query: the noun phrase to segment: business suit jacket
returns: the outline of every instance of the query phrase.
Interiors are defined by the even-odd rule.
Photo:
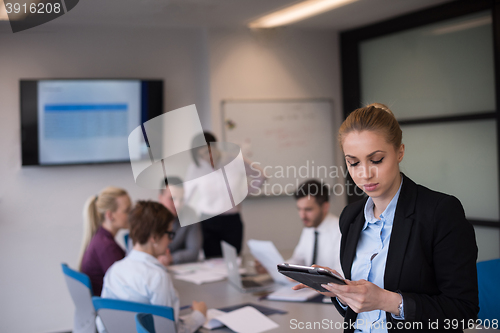
[[[452,324],[451,319],[463,320],[476,319],[479,308],[476,265],[477,249],[474,230],[471,224],[466,220],[464,211],[459,200],[452,196],[437,192],[416,184],[403,174],[403,182],[395,214],[388,252],[384,278],[384,289],[401,293],[404,301],[404,322],[421,322],[423,331],[437,332],[441,330],[448,332],[452,331]],[[342,233],[340,255],[342,268],[347,279],[351,279],[351,268],[355,257],[358,240],[365,221],[364,214],[365,199],[349,205],[342,211],[339,224]],[[350,308],[343,310],[336,301],[332,302],[345,318],[345,328],[351,322],[356,320],[357,314]],[[395,331],[399,321],[392,318],[391,314],[387,313],[387,321],[393,328],[388,331]],[[429,325],[437,321],[439,329],[431,329]],[[352,325],[344,332],[353,332]]]

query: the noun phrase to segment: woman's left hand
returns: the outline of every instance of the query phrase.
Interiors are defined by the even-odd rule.
[[[401,298],[399,294],[385,290],[370,282],[365,280],[352,281],[346,280],[347,285],[340,285],[332,283],[327,285],[321,285],[326,289],[334,293],[355,312],[358,313],[376,310],[382,310],[396,314],[397,314],[398,308]]]

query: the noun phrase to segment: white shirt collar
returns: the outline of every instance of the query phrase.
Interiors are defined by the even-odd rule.
[[[166,267],[159,262],[155,257],[145,252],[140,251],[136,250],[133,249],[128,255],[127,257],[131,260],[146,262],[157,266],[161,268],[166,271]]]
[[[363,231],[367,227],[368,223],[375,223],[381,220],[385,220],[387,225],[392,225],[394,217],[397,204],[401,190],[403,181],[403,178],[401,178],[401,182],[398,190],[391,200],[390,202],[382,214],[380,214],[380,219],[376,219],[374,215],[374,210],[373,212],[374,204],[373,199],[369,196],[364,208],[365,223],[363,227]]]
[[[327,213],[327,214],[318,227],[314,228],[313,227],[314,231],[318,231],[319,232],[329,229],[328,226],[329,222],[332,220],[333,216],[331,213]]]

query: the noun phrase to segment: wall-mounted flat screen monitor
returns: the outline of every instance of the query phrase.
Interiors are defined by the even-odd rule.
[[[42,79],[38,80],[20,80],[21,109],[22,165],[56,165],[125,162],[129,161],[128,138],[129,133],[146,121],[162,114],[163,110],[163,80],[119,79]]]

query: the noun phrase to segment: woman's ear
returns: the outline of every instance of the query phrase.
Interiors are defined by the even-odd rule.
[[[107,210],[104,215],[106,220],[113,221],[114,219],[114,212],[110,211],[112,210]]]
[[[398,163],[400,163],[403,159],[405,151],[405,145],[403,144],[401,144],[399,149],[398,152]]]

